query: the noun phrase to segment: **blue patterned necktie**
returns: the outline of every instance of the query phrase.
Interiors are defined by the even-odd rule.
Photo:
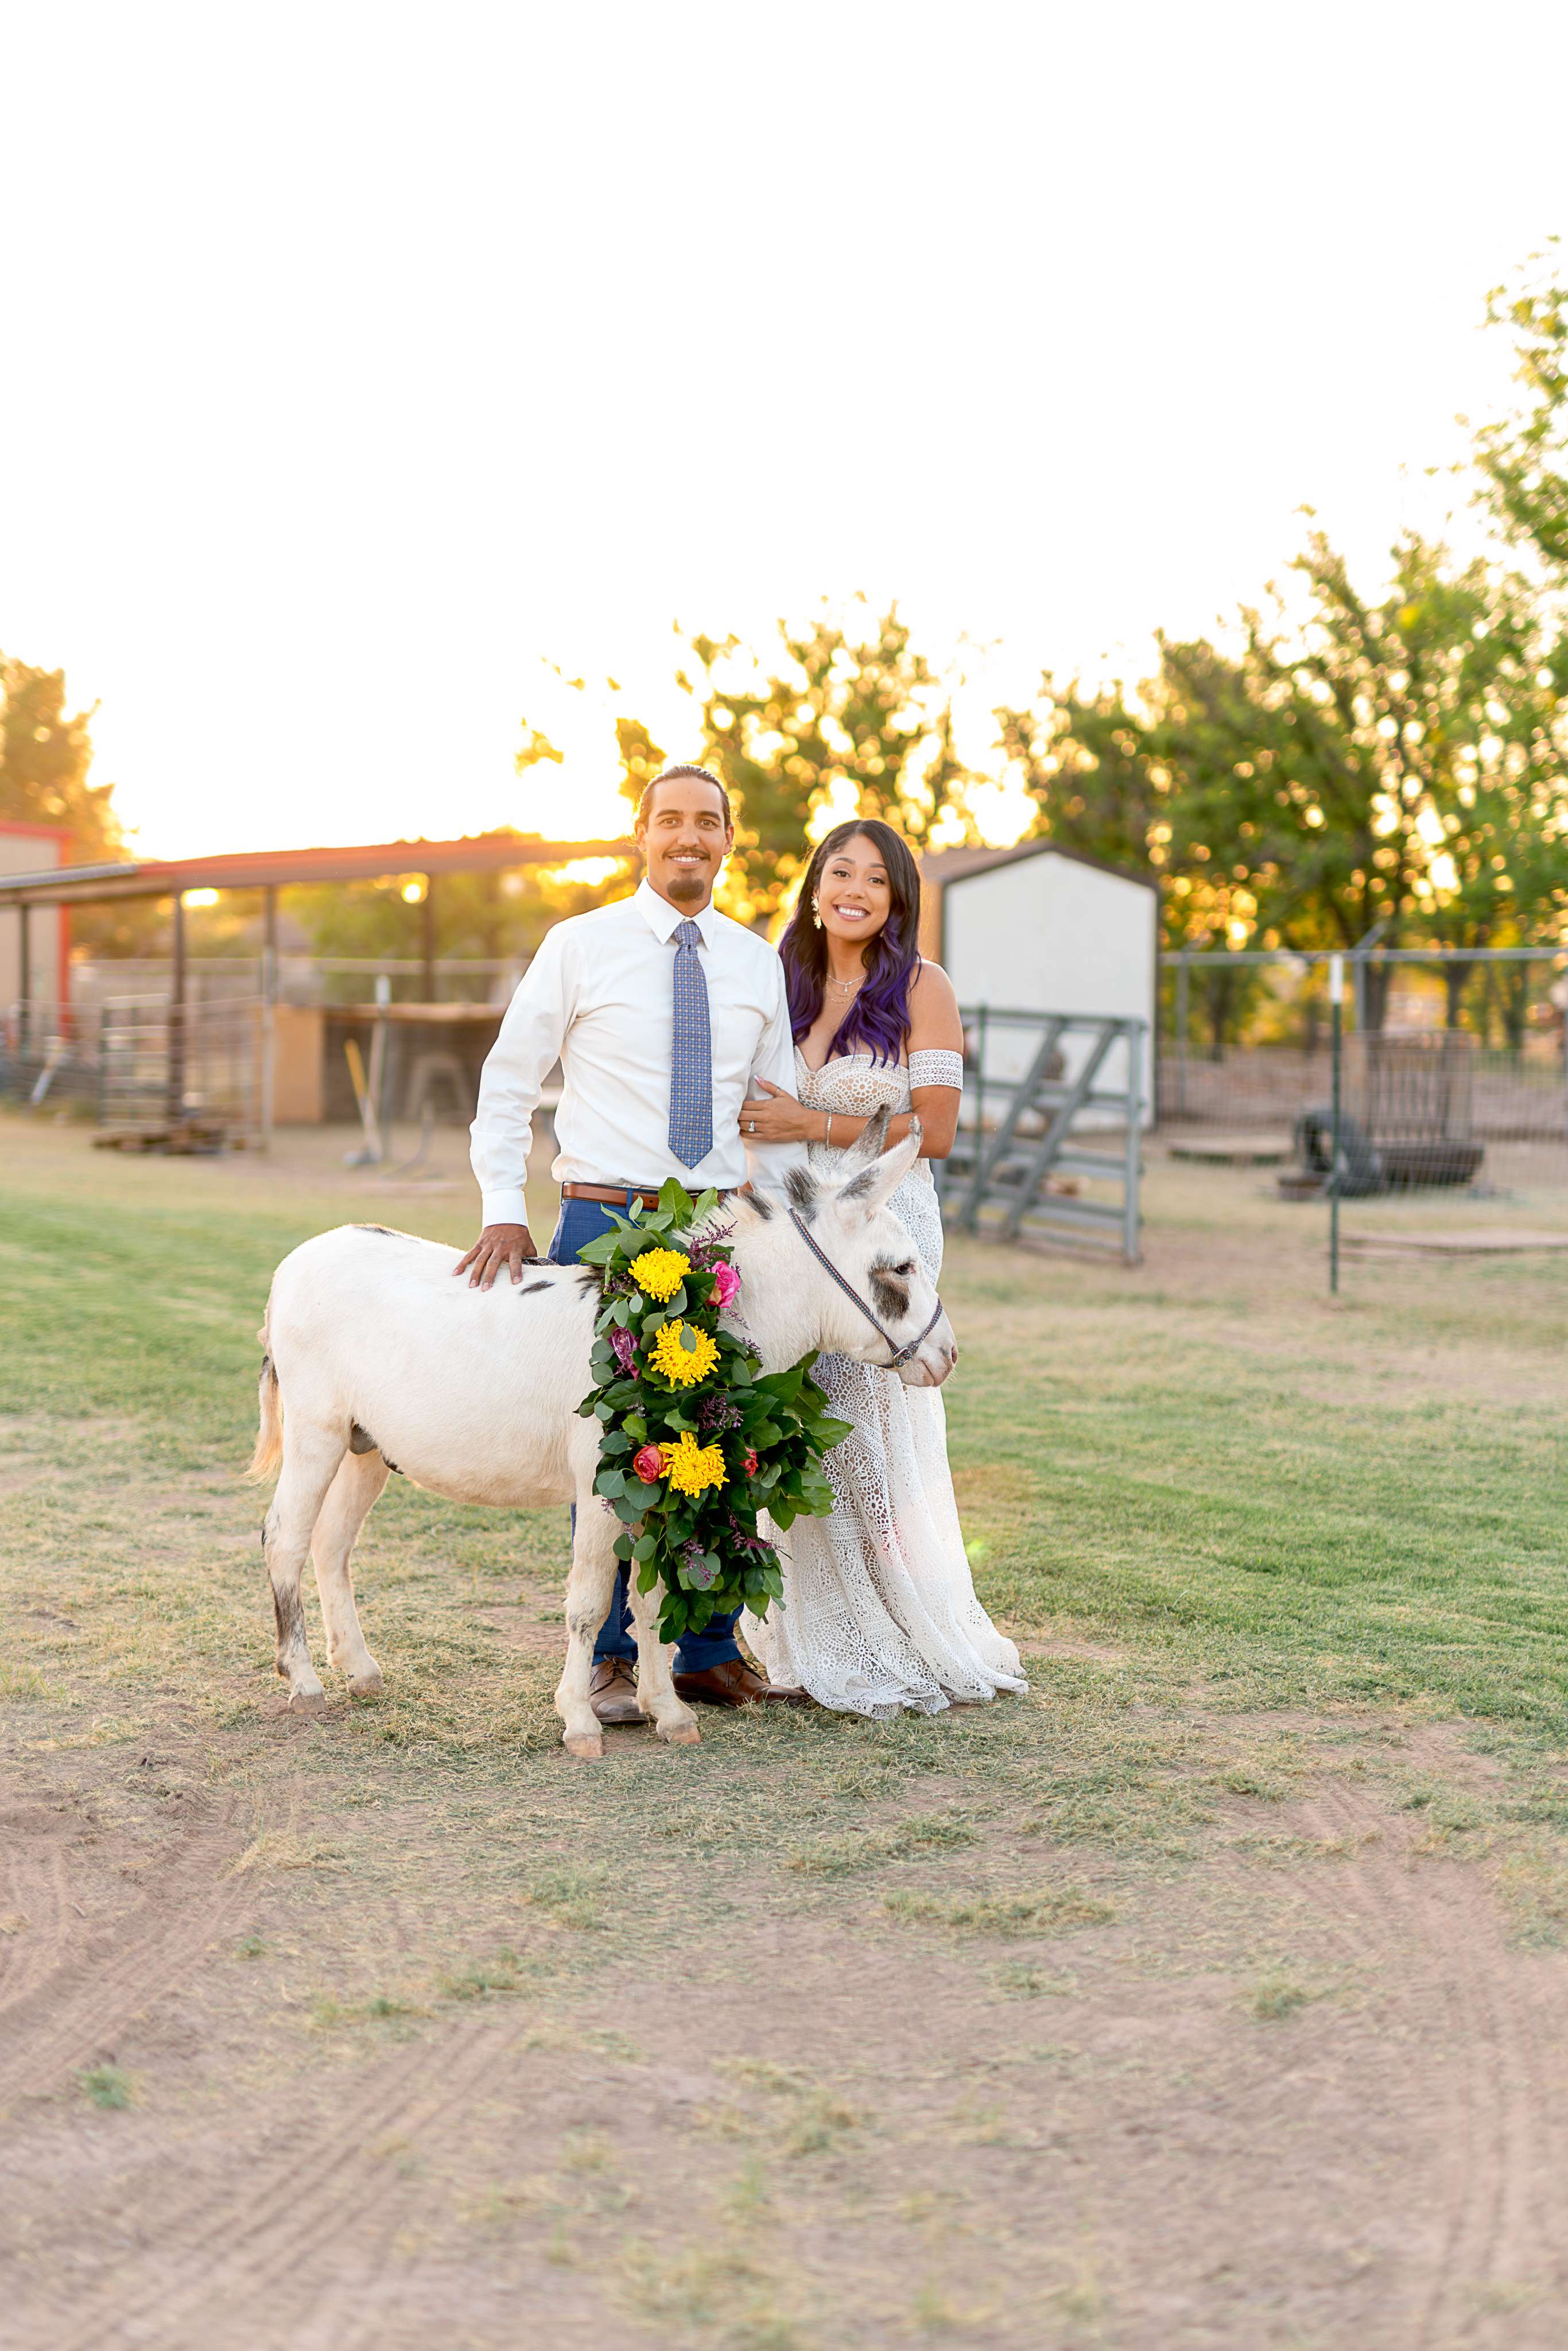
[[[700,930],[694,920],[679,922],[673,935],[675,942],[672,1067],[668,1141],[672,1155],[688,1168],[695,1167],[711,1150],[713,1142],[711,1045],[707,987],[699,955]]]

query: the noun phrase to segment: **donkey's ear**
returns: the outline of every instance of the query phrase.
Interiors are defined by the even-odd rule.
[[[838,1198],[841,1206],[868,1218],[877,1212],[913,1168],[920,1155],[922,1134],[919,1119],[913,1119],[908,1136],[851,1177],[841,1188]]]
[[[883,1105],[867,1121],[861,1134],[842,1154],[841,1167],[846,1175],[878,1159],[886,1148],[886,1136],[890,1115],[888,1109]]]

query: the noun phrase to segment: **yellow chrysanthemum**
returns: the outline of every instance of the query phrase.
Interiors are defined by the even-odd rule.
[[[667,1301],[682,1284],[691,1270],[689,1259],[678,1252],[664,1248],[643,1252],[633,1262],[631,1269],[633,1280],[643,1293],[658,1301]]]
[[[674,1386],[691,1386],[707,1375],[718,1360],[717,1345],[709,1334],[679,1320],[664,1323],[648,1349],[653,1365]],[[686,1335],[695,1343],[688,1346],[684,1342]]]
[[[694,1497],[708,1488],[722,1487],[727,1481],[722,1451],[718,1445],[698,1446],[691,1432],[683,1432],[677,1443],[661,1445],[665,1477],[677,1491]]]

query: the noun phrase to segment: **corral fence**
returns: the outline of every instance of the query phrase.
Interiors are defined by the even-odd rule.
[[[433,972],[415,959],[330,957],[187,957],[179,973],[171,958],[107,958],[73,967],[70,1006],[36,1000],[11,1005],[0,1024],[0,1094],[40,1110],[75,1109],[93,1116],[105,1134],[127,1139],[171,1135],[192,1148],[264,1146],[268,1135],[275,1008],[319,1006],[329,1017],[347,1017],[356,1008],[425,1001]],[[505,1007],[528,959],[440,958],[433,964],[434,1000],[455,1008]],[[348,1091],[334,1062],[334,1096]],[[350,1096],[341,1114],[353,1116]]]
[[[1338,1290],[1343,1260],[1402,1255],[1416,1259],[1568,1249],[1568,951],[1557,946],[1493,949],[1385,948],[1368,942],[1357,950],[1296,955],[1278,951],[1176,953],[1164,959],[1156,1086],[1158,1136],[1173,1158],[1258,1165],[1280,1197],[1324,1204],[1327,1286]]]
[[[1354,1144],[1380,1156],[1387,1189],[1438,1184],[1483,1196],[1490,1193],[1568,1186],[1568,1065],[1564,1052],[1568,951],[1548,947],[1471,950],[1371,948],[1345,952],[1341,1106]],[[1238,1155],[1313,1165],[1316,1123],[1333,1102],[1333,1064],[1329,953],[1207,951],[1168,954],[1164,959],[1156,1071],[1156,1125],[1166,1140],[1208,1138],[1216,1157],[1225,1137],[1237,1137]]]
[[[91,1113],[105,1134],[131,1141],[173,1134],[193,1148],[256,1145],[265,1135],[269,1008],[259,995],[231,987],[201,987],[199,982],[182,1007],[167,993],[104,995],[96,1003],[72,1007],[68,1019],[47,1003],[14,1008],[0,1040],[0,1091],[37,1109],[77,1107]]]

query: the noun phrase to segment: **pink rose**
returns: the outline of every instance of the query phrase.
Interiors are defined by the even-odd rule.
[[[632,1466],[639,1479],[645,1484],[656,1483],[664,1475],[664,1465],[661,1450],[658,1445],[650,1443],[643,1446],[633,1457]]]
[[[739,1276],[730,1263],[721,1260],[714,1268],[714,1293],[720,1310],[727,1308],[738,1293],[740,1283]]]

